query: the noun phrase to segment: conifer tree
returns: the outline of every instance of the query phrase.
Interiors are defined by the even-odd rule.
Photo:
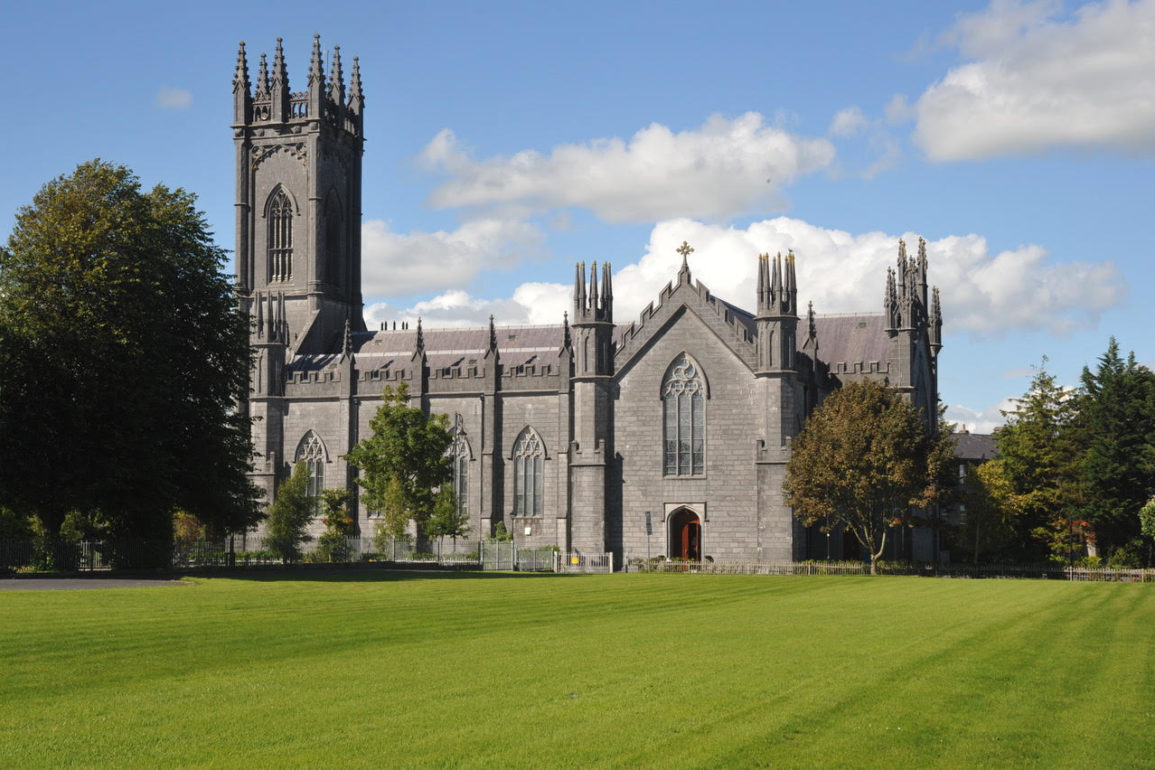
[[[1108,556],[1140,535],[1138,512],[1155,491],[1155,375],[1147,367],[1137,364],[1133,351],[1125,360],[1120,356],[1117,341],[1112,337],[1094,372],[1085,366],[1081,378],[1082,389],[1078,400],[1079,416],[1081,480],[1083,484],[1083,516],[1093,527],[1101,554]]]

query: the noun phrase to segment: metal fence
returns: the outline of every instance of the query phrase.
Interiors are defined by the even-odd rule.
[[[287,560],[260,538],[239,535],[218,541],[178,541],[172,545],[136,540],[70,542],[59,540],[0,540],[0,572],[14,571],[95,572],[140,565],[180,570],[251,567],[289,563],[421,567],[542,572],[609,573],[620,567],[629,572],[783,575],[869,575],[870,564],[859,562],[804,562],[782,563],[690,561],[640,558],[628,555],[620,566],[612,553],[592,554],[559,551],[556,547],[518,548],[513,542],[485,540],[473,544],[465,542],[432,544],[432,552],[419,552],[407,538],[350,538],[334,542],[311,541],[300,545],[297,556]],[[1089,568],[1050,563],[1038,565],[1004,564],[970,565],[941,565],[882,562],[877,565],[877,574],[972,579],[1052,579],[1074,581],[1155,583],[1155,569]]]
[[[983,565],[949,565],[890,563],[879,563],[876,567],[877,574],[970,579],[1048,579],[1102,582],[1155,582],[1155,569],[1088,568],[1050,564],[1036,565],[1003,564]],[[627,560],[626,571],[637,572],[726,574],[771,575],[870,575],[870,563],[852,562],[802,562],[780,563],[691,561],[632,558]]]

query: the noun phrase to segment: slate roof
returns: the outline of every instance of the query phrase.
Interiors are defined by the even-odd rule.
[[[508,367],[550,362],[554,359],[563,342],[563,326],[556,325],[496,327],[498,347],[502,364]],[[427,362],[430,368],[463,367],[480,364],[489,346],[489,327],[422,330]],[[416,327],[403,330],[376,330],[354,333],[352,341],[358,367],[362,371],[380,370],[407,366],[416,348]],[[296,356],[291,365],[292,370],[317,370],[330,366],[340,358],[339,353],[315,356]]]
[[[965,432],[957,432],[952,435],[955,444],[954,453],[957,458],[964,460],[969,460],[980,462],[992,459],[997,456],[997,446],[992,434],[980,434]]]
[[[889,356],[889,339],[885,330],[886,318],[881,314],[854,314],[846,315],[815,316],[819,359],[830,364],[878,361],[885,363]],[[799,322],[797,341],[800,350],[807,337],[806,320],[804,316]]]

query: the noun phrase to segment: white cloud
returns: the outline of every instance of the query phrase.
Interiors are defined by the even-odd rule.
[[[570,308],[572,286],[552,283],[525,283],[516,288],[511,298],[491,300],[480,299],[460,290],[452,290],[404,309],[384,302],[367,306],[365,313],[366,321],[370,329],[394,321],[407,321],[413,324],[419,316],[427,327],[472,327],[486,325],[491,314],[500,325],[538,324],[560,324],[564,312]]]
[[[1014,400],[1009,397],[996,404],[978,410],[959,404],[948,404],[945,414],[946,420],[957,424],[959,429],[964,428],[972,433],[989,434],[993,432],[995,428],[1004,424],[1006,419],[1001,412],[1014,408]]]
[[[868,127],[869,123],[859,107],[852,106],[839,111],[834,117],[828,130],[829,135],[840,137],[852,137]]]
[[[637,132],[628,141],[618,138],[598,139],[585,143],[556,146],[547,155],[531,150],[476,161],[448,128],[439,133],[420,154],[422,162],[450,177],[433,191],[429,202],[437,208],[519,206],[538,211],[569,207],[587,208],[607,222],[644,222],[679,216],[725,219],[772,205],[779,191],[798,177],[830,165],[836,151],[828,140],[800,137],[764,123],[762,114],[751,112],[731,120],[717,114],[695,129],[676,133],[657,122]]]
[[[896,94],[892,96],[885,109],[885,116],[888,123],[892,125],[896,125],[908,122],[916,117],[916,110],[909,104],[905,94]]]
[[[542,253],[545,236],[534,225],[521,221],[497,219],[478,219],[464,223],[454,231],[394,233],[383,220],[367,220],[362,227],[362,257],[363,289],[366,297],[389,297],[468,286],[481,271],[511,266],[522,259]]]
[[[754,305],[756,254],[796,252],[800,307],[813,300],[816,313],[881,312],[886,268],[895,263],[898,238],[904,238],[912,255],[917,247],[917,234],[853,233],[819,227],[797,219],[782,217],[753,223],[744,229],[704,223],[690,219],[665,220],[654,226],[644,254],[635,263],[618,263],[614,275],[615,321],[629,324],[677,273],[682,257],[675,250],[686,239],[695,249],[688,260],[694,278],[706,284],[715,295],[750,310]],[[1120,273],[1112,262],[1054,263],[1042,246],[1030,245],[993,253],[984,237],[973,235],[945,237],[928,243],[929,282],[941,288],[946,333],[963,331],[996,337],[1022,330],[1042,330],[1059,334],[1093,326],[1101,312],[1120,302],[1125,292]],[[482,325],[491,313],[503,324],[557,323],[572,301],[569,283],[522,283],[509,299],[478,299],[459,289],[410,307],[374,305],[366,311],[375,324],[383,320],[414,320],[419,314],[431,325]],[[464,285],[459,277],[452,285]]]
[[[170,110],[183,110],[191,107],[193,97],[190,91],[183,89],[167,87],[163,87],[157,93],[154,98],[154,106],[161,109]]]
[[[945,39],[971,61],[953,69],[921,95],[916,106],[918,120],[914,138],[931,159],[941,161],[969,160],[1010,154],[1035,152],[1058,146],[1106,147],[1128,152],[1155,153],[1155,0],[1110,0],[1084,5],[1070,18],[1058,19],[1056,3],[995,0],[985,11],[961,18]]]

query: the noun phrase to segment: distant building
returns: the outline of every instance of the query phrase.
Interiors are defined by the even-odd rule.
[[[689,244],[682,244],[682,267],[637,319],[623,324],[614,319],[611,265],[576,266],[572,315],[552,325],[433,330],[421,325],[367,329],[362,314],[360,230],[364,96],[356,58],[346,88],[339,51],[334,48],[326,74],[317,39],[303,92],[291,92],[280,40],[270,67],[262,53],[255,85],[251,83],[243,44],[235,67],[233,132],[236,149],[236,267],[241,297],[252,317],[255,360],[248,406],[257,454],[254,478],[271,499],[295,462],[308,462],[314,489],[342,487],[353,491],[359,531],[372,535],[375,516],[357,498],[354,473],[343,457],[366,434],[385,385],[407,383],[414,405],[449,416],[454,429],[455,485],[475,538],[490,535],[500,522],[522,543],[591,553],[646,554],[734,561],[786,561],[818,555],[828,539],[799,525],[783,501],[782,486],[791,441],[814,406],[843,382],[883,379],[934,418],[937,414],[937,357],[942,344],[938,291],[928,292],[925,243],[911,257],[899,241],[897,265],[880,278],[883,314],[799,317],[794,255],[757,256],[758,280],[750,289],[753,313],[715,296],[691,275]],[[933,531],[919,528],[904,537],[901,556],[930,560],[936,555]],[[646,538],[646,514],[653,522],[653,538]]]

